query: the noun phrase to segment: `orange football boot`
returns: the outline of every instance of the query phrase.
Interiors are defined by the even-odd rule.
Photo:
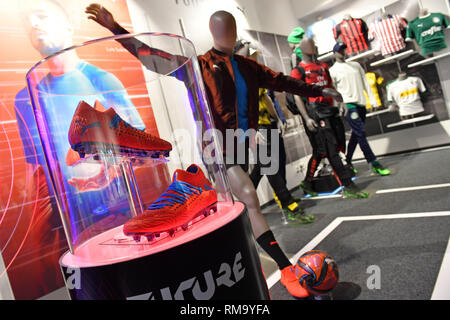
[[[97,110],[101,106],[100,102],[96,101],[97,108],[92,107],[84,101],[81,100],[74,114],[69,131],[69,142],[73,150],[77,151],[82,159],[87,154],[96,154],[102,151],[106,152],[110,151],[117,155],[151,156],[158,159],[161,155],[167,157],[172,149],[172,145],[168,142],[143,131],[135,128],[120,117],[113,108],[103,111]]]
[[[197,165],[193,164],[186,171],[177,169],[173,176],[173,182],[165,192],[143,213],[133,218],[126,223],[123,228],[124,235],[133,236],[136,241],[140,241],[141,236],[146,236],[149,241],[153,240],[155,236],[158,237],[161,233],[167,232],[173,237],[177,229],[181,228],[186,232],[189,223],[198,217],[204,215],[205,217],[217,211],[217,195],[211,184]]]
[[[294,266],[291,265],[281,270],[281,278],[280,280],[282,284],[287,290],[291,295],[297,298],[306,298],[311,295],[310,294],[306,289],[302,287],[296,274]]]

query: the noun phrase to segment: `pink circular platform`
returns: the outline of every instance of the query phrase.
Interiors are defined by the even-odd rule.
[[[127,237],[123,234],[121,226],[112,229],[90,239],[76,249],[74,255],[69,252],[65,253],[61,259],[61,264],[70,267],[83,268],[101,266],[127,261],[146,256],[170,249],[199,238],[218,229],[232,221],[236,218],[243,212],[245,208],[243,204],[239,202],[232,203],[228,202],[218,202],[217,212],[205,218],[201,218],[190,225],[187,231],[178,230],[173,238],[165,232],[160,237],[150,242],[143,236],[141,242],[134,241],[132,237]]]

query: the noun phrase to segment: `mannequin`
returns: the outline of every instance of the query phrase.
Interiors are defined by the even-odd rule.
[[[406,29],[408,25],[405,19],[403,19],[398,15],[391,15],[387,12],[383,12],[381,18],[375,21],[370,25],[368,33],[369,35],[369,40],[373,40],[375,39],[379,40],[381,49],[381,53],[383,56],[387,56],[395,54],[404,50],[406,46],[404,39],[402,35],[402,31]]]
[[[331,51],[332,51],[332,47],[334,43],[333,30],[336,24],[334,20],[329,18],[325,18],[321,16],[317,16],[316,22],[309,26],[306,33],[306,36],[313,39],[316,44],[318,48],[317,54],[322,55]]]
[[[299,45],[305,34],[305,32],[303,28],[299,27],[297,27],[290,33],[287,39],[289,46],[292,50],[291,59],[291,69],[295,67],[301,61],[302,57],[302,52],[300,48],[299,49]]]
[[[343,20],[333,28],[334,37],[336,41],[345,43],[347,47],[347,55],[350,56],[356,55],[366,51],[370,49],[370,45],[368,39],[368,28],[365,22],[361,19],[354,18],[349,14],[345,14]]]
[[[400,72],[396,80],[389,84],[387,89],[388,93],[388,100],[390,104],[389,111],[394,112],[398,111],[402,120],[413,118],[422,115],[424,109],[420,94],[426,91],[423,81],[419,77],[410,76],[405,72]]]
[[[345,117],[349,125],[352,130],[352,134],[349,142],[346,157],[347,163],[352,167],[351,161],[357,145],[359,145],[368,163],[372,165],[372,170],[379,175],[389,175],[390,171],[382,167],[372,150],[368,142],[365,129],[366,109],[366,98],[363,91],[366,91],[372,104],[376,104],[375,98],[368,82],[365,76],[365,72],[359,63],[355,62],[345,62],[345,45],[341,44],[337,44],[333,50],[336,60],[336,62],[330,70],[331,77],[338,91],[343,95],[344,101],[344,107],[348,109],[348,113]]]
[[[300,97],[296,96],[296,101],[302,116],[304,126],[312,147],[313,153],[309,161],[305,178],[301,184],[304,193],[316,196],[317,194],[313,187],[313,179],[318,166],[324,157],[328,159],[335,173],[344,186],[344,192],[346,196],[357,198],[365,198],[369,195],[364,192],[355,185],[351,179],[351,175],[342,162],[338,151],[344,152],[345,148],[345,130],[342,121],[338,115],[339,109],[333,106],[334,100],[323,97],[311,98],[307,99],[306,106]],[[319,85],[326,88],[332,88],[332,82],[329,76],[328,67],[325,63],[316,62],[315,55],[316,51],[314,41],[310,38],[306,38],[299,44],[303,52],[303,59],[297,68],[292,70],[291,76],[295,78],[304,80],[306,83]]]
[[[411,41],[415,39],[417,43],[421,48],[421,55],[428,58],[433,56],[433,53],[443,50],[447,48],[446,40],[444,30],[450,26],[450,22],[447,16],[441,13],[430,13],[427,8],[422,8],[418,17],[408,24],[407,35],[406,34],[407,41]]]
[[[390,101],[388,110],[391,112],[397,112],[398,110],[397,106],[391,101]],[[397,80],[400,81],[405,80],[407,77],[407,73],[405,72],[400,72],[398,75]]]

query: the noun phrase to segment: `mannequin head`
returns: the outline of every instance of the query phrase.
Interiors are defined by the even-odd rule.
[[[209,26],[213,39],[214,43],[214,47],[218,50],[231,55],[236,44],[237,32],[236,22],[235,19],[231,13],[224,11],[217,11],[210,17]]]
[[[301,41],[304,37],[305,33],[304,29],[300,27],[297,27],[290,33],[287,39],[289,45],[292,50],[293,51],[294,51],[298,48]]]
[[[346,57],[346,45],[342,43],[338,43],[333,47],[334,56],[337,62],[344,62]]]
[[[299,47],[304,55],[311,56],[313,57],[316,53],[316,48],[314,40],[311,38],[305,38],[300,42]]]

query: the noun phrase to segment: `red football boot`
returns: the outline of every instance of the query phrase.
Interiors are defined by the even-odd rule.
[[[201,215],[208,216],[212,211],[217,212],[217,195],[211,184],[207,179],[202,171],[197,165],[193,164],[186,171],[182,170],[177,170],[173,176],[173,182],[165,192],[143,213],[133,218],[126,223],[123,228],[124,235],[133,236],[136,241],[140,241],[140,236],[146,236],[149,241],[153,240],[154,236],[158,237],[161,233],[167,232],[172,236],[179,227],[186,231],[189,223]]]
[[[172,145],[168,142],[143,131],[135,128],[121,118],[112,107],[103,112],[98,110],[100,102],[96,102],[97,109],[92,107],[84,101],[80,101],[73,118],[69,131],[69,142],[72,148],[79,153],[81,158],[88,154],[96,154],[102,151],[106,152],[111,151],[116,155],[124,155],[151,156],[155,158],[159,158],[161,154],[167,157],[172,149]]]
[[[78,162],[80,160],[81,160],[79,153],[78,153],[71,148],[68,151],[67,155],[66,153],[66,162],[67,166],[72,166]],[[97,100],[96,100],[94,105],[94,109],[95,109],[102,112],[106,111],[106,110],[102,104]]]

